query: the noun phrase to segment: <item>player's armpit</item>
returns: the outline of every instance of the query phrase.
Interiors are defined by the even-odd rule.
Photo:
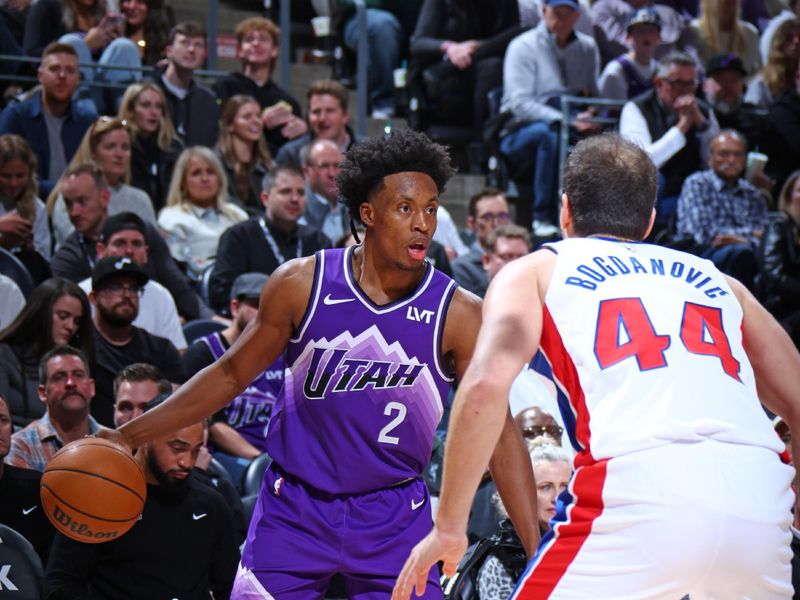
[[[462,288],[458,288],[455,293],[448,309],[442,343],[442,354],[451,362],[457,381],[461,380],[474,352],[476,340],[481,322],[481,299]]]

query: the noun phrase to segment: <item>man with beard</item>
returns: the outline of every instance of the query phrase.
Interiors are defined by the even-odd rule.
[[[92,290],[89,297],[94,306],[94,336],[95,356],[92,370],[95,374],[97,385],[95,400],[92,406],[92,414],[102,424],[112,427],[114,401],[113,382],[118,372],[128,365],[139,362],[147,362],[161,369],[169,381],[180,383],[184,381],[183,372],[179,353],[170,341],[132,325],[138,314],[140,296],[149,278],[133,260],[126,256],[102,258],[92,271]]]
[[[252,382],[247,388],[213,416],[209,430],[210,438],[215,450],[214,455],[225,467],[234,481],[239,481],[249,462],[266,451],[267,429],[275,402],[284,380],[284,361],[280,356]],[[241,335],[247,326],[257,316],[261,292],[269,276],[261,273],[245,273],[237,277],[231,290],[230,310],[232,315],[231,325],[223,331],[210,334],[199,339],[185,352],[182,358],[185,374],[192,376],[220,358]]]
[[[58,534],[52,547],[45,578],[45,597],[51,600],[62,599],[73,600],[95,598],[134,600],[160,598],[201,599],[229,597],[239,557],[231,514],[222,496],[210,486],[197,482],[191,473],[206,437],[206,423],[200,422],[155,439],[137,450],[136,459],[144,471],[147,482],[147,497],[140,520],[123,536],[103,544],[84,544]],[[162,396],[147,404],[146,411],[164,401]]]
[[[87,359],[80,350],[67,346],[57,346],[45,354],[40,362],[39,371],[40,382],[38,390],[40,399],[48,407],[45,415],[14,434],[11,439],[11,447],[5,462],[12,466],[43,471],[47,463],[64,445],[94,433],[98,430],[98,424],[90,415],[90,405],[95,394],[95,382],[91,377]]]

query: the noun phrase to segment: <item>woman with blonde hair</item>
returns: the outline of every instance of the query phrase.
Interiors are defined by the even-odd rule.
[[[776,31],[771,43],[766,63],[760,73],[748,86],[744,99],[747,102],[767,108],[793,87],[800,60],[800,18],[794,18],[781,24]]]
[[[701,14],[699,18],[692,20],[689,26],[692,32],[701,64],[706,65],[712,56],[722,53],[734,54],[741,58],[749,77],[755,76],[762,64],[758,47],[759,41],[759,31],[751,24],[740,18],[740,0],[704,0],[701,4]]]
[[[194,146],[183,151],[179,157],[174,170],[167,198],[166,207],[159,212],[158,225],[164,233],[172,255],[179,262],[185,264],[191,275],[198,276],[213,260],[216,255],[219,239],[223,232],[231,226],[247,219],[247,213],[228,200],[226,175],[220,161],[210,149],[202,146]]]
[[[168,112],[166,99],[161,87],[150,81],[129,85],[122,99],[118,116],[129,124],[132,142],[131,169],[131,184],[148,194],[156,211],[164,207],[169,184],[177,158],[184,146],[178,138]]]
[[[38,184],[36,176],[37,160],[28,142],[20,136],[12,134],[0,135],[0,245],[8,250],[17,249],[32,249],[44,259],[49,261],[51,254],[51,240],[45,204],[38,198]]]
[[[230,97],[223,106],[219,124],[220,136],[215,151],[220,158],[228,176],[228,190],[230,198],[252,213],[261,213],[263,209],[260,201],[261,181],[271,166],[272,160],[264,137],[260,106],[256,99],[248,95],[239,94]]]
[[[131,136],[128,122],[116,117],[100,116],[86,132],[71,162],[70,167],[93,162],[101,169],[107,181],[110,194],[108,209],[109,215],[125,212],[133,212],[142,219],[155,225],[156,219],[151,201],[147,194],[141,190],[130,186]],[[60,190],[60,180],[47,199],[47,208],[50,213],[53,231],[58,246],[75,230],[69,219]]]

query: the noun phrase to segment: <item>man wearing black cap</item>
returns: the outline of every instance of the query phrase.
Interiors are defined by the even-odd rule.
[[[179,351],[185,350],[187,345],[174,301],[168,290],[154,279],[149,279],[145,285],[140,301],[138,315],[132,324],[152,334],[168,338]],[[143,269],[148,261],[148,248],[145,236],[145,225],[141,218],[133,213],[125,212],[109,217],[104,226],[96,245],[97,258],[128,256]],[[91,278],[86,278],[78,284],[88,294],[91,290]]]
[[[209,430],[209,436],[215,450],[214,455],[230,473],[234,481],[238,481],[243,471],[252,459],[266,451],[266,434],[276,397],[283,383],[284,363],[280,357],[223,409],[214,415]],[[230,299],[231,325],[221,332],[213,333],[198,340],[189,347],[182,357],[185,374],[190,377],[218,359],[239,337],[247,326],[257,315],[261,291],[268,278],[264,273],[245,273],[236,278],[231,289]]]
[[[619,56],[607,64],[600,78],[599,85],[602,97],[623,100],[628,100],[652,88],[657,65],[654,56],[661,39],[661,19],[657,11],[651,7],[641,7],[630,12],[626,29],[626,42],[630,49],[627,53]]]
[[[734,54],[718,54],[711,57],[706,68],[706,78],[703,83],[703,90],[707,100],[714,110],[720,129],[735,129],[744,135],[751,150],[763,147],[766,124],[766,112],[753,104],[743,101],[746,71],[742,60]]]
[[[107,183],[101,170],[93,162],[69,168],[62,177],[61,189],[70,219],[76,229],[58,249],[51,261],[51,268],[54,275],[66,278],[77,283],[90,276],[97,260],[96,243],[108,218],[109,191]],[[165,241],[152,225],[145,223],[145,237],[149,250],[148,273],[169,289],[181,314],[189,320],[201,317],[212,317],[213,313],[192,289],[172,258]]]
[[[118,372],[127,365],[139,362],[147,362],[160,368],[171,382],[181,383],[185,381],[178,351],[170,341],[132,325],[138,314],[140,297],[149,278],[130,257],[107,257],[98,261],[92,273],[92,290],[88,296],[94,306],[94,325],[95,364],[92,369],[96,383],[96,393],[92,408],[93,416],[101,423],[109,427],[113,426],[113,407],[114,403],[113,382]]]
[[[302,172],[297,168],[290,165],[280,165],[264,176],[261,200],[265,207],[265,216],[250,219],[229,228],[221,236],[209,286],[209,302],[216,311],[225,311],[229,302],[231,285],[238,275],[250,272],[271,273],[286,261],[295,258],[311,255],[318,250],[331,247],[331,241],[316,228],[298,223],[306,208],[305,184]]]
[[[556,222],[558,156],[557,127],[563,116],[557,99],[563,95],[571,95],[597,97],[599,93],[597,83],[600,57],[593,38],[573,30],[580,15],[577,0],[546,0],[542,7],[542,20],[537,27],[518,36],[509,44],[504,61],[504,92],[501,111],[512,114],[512,120],[500,142],[500,149],[514,170],[527,170],[532,155],[536,157],[533,172],[520,174],[531,179],[534,187],[533,212],[533,233],[539,237],[549,237],[559,234]],[[588,111],[577,114],[570,124],[580,135],[596,130],[597,126],[585,120],[592,115]]]

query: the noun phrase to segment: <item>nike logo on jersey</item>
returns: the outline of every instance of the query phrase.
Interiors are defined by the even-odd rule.
[[[355,300],[354,298],[345,298],[335,299],[331,298],[331,294],[328,294],[324,297],[323,302],[324,304],[330,306],[336,305],[344,303],[351,302]]]
[[[36,509],[38,505],[35,505],[31,507],[26,509],[24,508],[22,509],[22,513],[25,517]]]
[[[412,510],[416,510],[422,506],[425,502],[425,501],[424,497],[423,499],[418,502],[419,503],[415,502],[412,498],[411,502],[411,506]]]
[[[207,516],[207,513],[197,514],[193,513],[192,516],[195,521],[199,520]]]

